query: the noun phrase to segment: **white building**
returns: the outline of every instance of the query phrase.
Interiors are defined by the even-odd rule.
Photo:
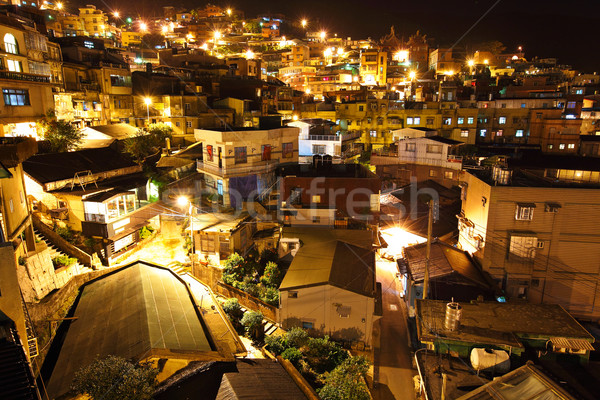
[[[422,137],[405,139],[398,142],[398,158],[401,163],[410,163],[420,165],[436,166],[456,170],[462,170],[462,156],[456,155],[458,148],[465,143],[437,136],[430,137]]]

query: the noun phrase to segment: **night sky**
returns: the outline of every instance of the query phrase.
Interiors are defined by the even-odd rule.
[[[213,0],[214,4],[242,9],[248,18],[260,13],[281,13],[291,20],[299,20],[303,17],[307,18],[315,29],[324,29],[341,37],[366,38],[379,38],[389,32],[390,26],[394,25],[398,35],[407,37],[418,29],[443,46],[452,45],[488,10],[495,4],[498,0],[397,0],[393,1],[375,0],[298,0],[294,1],[242,0]],[[541,0],[501,0],[460,43],[473,46],[484,41],[498,40],[505,44],[508,51],[512,51],[522,44],[527,59],[534,56],[558,58],[559,62],[587,72],[600,71],[600,0],[545,1]],[[91,4],[106,9],[113,5],[120,11],[126,11],[134,15],[148,15],[161,13],[160,6],[167,5],[197,7],[205,5],[206,1],[178,0],[141,0],[124,4],[113,0],[78,0],[82,3]]]

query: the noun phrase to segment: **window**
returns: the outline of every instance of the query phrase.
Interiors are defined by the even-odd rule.
[[[487,132],[487,130],[485,129],[481,129],[480,132],[480,137],[485,137]]]
[[[453,179],[454,176],[452,171],[445,171],[444,174],[445,179]]]
[[[564,143],[560,143],[559,145],[559,149],[562,150],[566,149],[565,148],[565,144]]]
[[[499,124],[505,124],[506,122],[506,117],[502,116],[500,117],[499,118]]]
[[[319,224],[320,222],[320,216],[313,216],[312,218],[312,222],[315,224]]]
[[[503,130],[501,129],[496,132],[496,136],[503,136]]]
[[[321,196],[319,195],[313,195],[311,198],[311,202],[314,203],[320,203],[321,201]]]
[[[433,125],[434,123],[434,118],[427,118],[426,120],[426,124],[429,125]]]
[[[246,163],[247,161],[247,149],[244,145],[243,147],[235,147],[235,164],[239,164]]]
[[[326,154],[326,146],[324,145],[313,145],[312,148],[312,153],[315,154]]]
[[[359,107],[359,112],[365,111],[364,110],[364,106],[363,105],[359,105],[358,109]]]
[[[336,307],[336,310],[338,314],[341,318],[349,318],[351,311],[351,306],[344,306],[340,305]]]
[[[7,59],[6,62],[8,70],[12,72],[22,72],[21,62],[20,62],[16,60]]]
[[[535,207],[535,204],[531,203],[525,203],[521,204],[517,204],[515,215],[515,220],[519,220],[530,221],[532,220]]]
[[[575,144],[571,144],[573,143],[567,145],[568,149],[573,149],[575,148]]]
[[[191,104],[189,103],[185,103],[184,107],[186,111],[189,111],[191,108]]]
[[[374,212],[376,212],[380,211],[380,194],[378,193],[371,193],[370,196],[370,210]]]
[[[415,152],[416,150],[416,143],[406,143],[405,148],[407,152]]]
[[[535,254],[537,247],[537,237],[531,236],[511,235],[510,239],[510,243],[509,252],[514,255],[519,257],[528,258],[535,258]]]
[[[267,161],[271,160],[271,145],[262,145],[261,150],[261,155],[262,153],[261,160],[263,161]]]
[[[24,203],[24,198],[23,191],[19,191],[21,205],[22,204]]]
[[[413,117],[407,117],[406,122],[407,125],[412,125],[413,123]]]
[[[314,328],[314,322],[302,321],[302,328],[306,330],[309,330]]]
[[[523,137],[524,131],[525,130],[519,129],[517,130],[516,131],[515,136],[518,137]]]
[[[578,88],[575,90],[575,94],[580,95],[584,94],[584,90],[580,88]]]
[[[443,123],[445,125],[451,125],[452,123],[452,118],[444,118]]]
[[[464,117],[459,117],[457,118],[457,122],[460,126],[460,124],[464,124]]]
[[[293,158],[293,154],[294,152],[293,147],[293,143],[283,143],[282,147],[282,157],[285,158]]]
[[[188,129],[189,128],[192,128],[192,121],[187,121],[186,125]]]
[[[469,124],[473,124],[474,122],[474,117],[468,117],[467,119],[467,123]]]
[[[9,208],[11,213],[15,211],[14,210],[13,200],[12,197],[9,201]]]
[[[375,130],[370,130],[370,137],[375,137],[376,139],[377,135],[377,131]]]
[[[180,127],[181,123],[178,121],[175,123],[176,127]]]
[[[553,144],[548,144],[548,146],[547,146],[549,150],[552,150],[553,148]]]
[[[212,162],[213,162],[214,158],[213,147],[212,145],[208,145],[206,146],[207,156],[207,161]]]
[[[544,248],[544,241],[537,241],[537,248],[541,249]]]
[[[426,152],[429,153],[441,154],[442,152],[442,146],[440,145],[428,144],[426,148]]]
[[[461,134],[460,135],[465,138],[469,136],[469,131],[467,130],[461,130]]]
[[[28,90],[18,89],[3,89],[3,94],[4,102],[6,106],[25,106],[30,105],[29,96]]]
[[[413,121],[415,125],[419,125],[420,123],[420,117],[414,117],[414,120]]]
[[[520,106],[522,108],[526,108],[526,103],[521,103]]]
[[[9,33],[5,34],[4,39],[5,51],[8,53],[15,54],[19,54],[18,44],[14,35],[13,35]]]
[[[429,176],[432,177],[436,177],[437,175],[437,171],[432,169],[430,169],[429,172]]]
[[[576,102],[574,101],[571,101],[567,102],[567,108],[570,109],[574,109],[576,106]]]

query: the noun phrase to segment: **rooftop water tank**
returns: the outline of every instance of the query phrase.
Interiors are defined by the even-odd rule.
[[[510,371],[510,359],[508,353],[503,350],[496,350],[479,348],[475,348],[471,350],[470,360],[473,367],[476,371],[490,372],[496,375],[502,375]]]
[[[446,304],[446,309],[444,325],[445,329],[452,331],[458,330],[462,313],[462,308],[459,303],[455,302],[451,302]]]

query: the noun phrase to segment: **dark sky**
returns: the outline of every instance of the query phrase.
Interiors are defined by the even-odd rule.
[[[418,29],[442,45],[452,45],[483,15],[495,4],[498,0],[396,0],[392,1],[376,0],[283,0],[279,1],[257,0],[212,0],[213,4],[238,8],[244,11],[247,17],[266,12],[283,13],[289,19],[307,18],[315,28],[323,28],[342,37],[364,38],[368,37],[379,38],[388,32],[392,24],[398,34],[408,36]],[[493,40],[502,41],[510,51],[522,44],[528,59],[534,56],[558,58],[560,63],[569,64],[575,68],[589,72],[600,71],[600,0],[501,0],[460,43],[473,44]],[[207,1],[179,0],[141,0],[129,2],[110,0],[78,0],[83,3],[92,3],[104,9],[115,4],[117,9],[143,15],[160,12],[160,7],[164,5],[199,7],[205,5]]]

